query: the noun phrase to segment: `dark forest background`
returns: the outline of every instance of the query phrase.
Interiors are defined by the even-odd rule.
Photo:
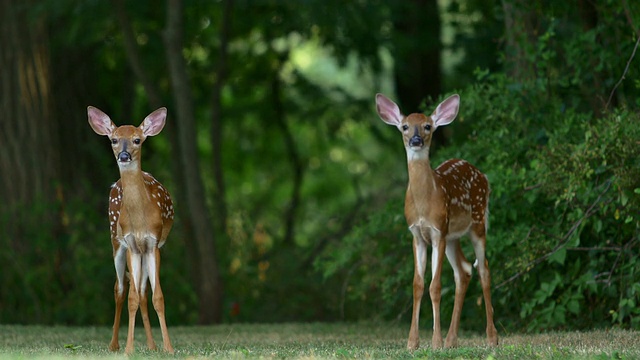
[[[488,175],[493,189],[487,251],[492,271],[495,315],[499,331],[530,331],[618,326],[640,329],[640,133],[640,1],[413,0],[409,1],[353,0],[221,0],[113,1],[87,0],[0,0],[0,323],[110,325],[113,315],[114,274],[106,213],[109,187],[119,176],[107,139],[95,135],[87,123],[86,106],[93,105],[108,113],[117,124],[139,124],[146,115],[162,105],[170,109],[165,131],[145,143],[143,169],[154,174],[172,192],[178,220],[164,248],[161,274],[169,325],[231,322],[391,320],[409,321],[413,254],[401,207],[407,180],[406,159],[399,135],[375,115],[374,94],[381,91],[399,103],[404,113],[432,110],[439,100],[457,91],[462,98],[458,120],[439,131],[430,151],[434,165],[450,157],[466,158]],[[484,317],[479,283],[473,280],[464,307],[463,328],[481,331]],[[446,264],[442,303],[445,319],[452,309],[454,286],[450,269]]]

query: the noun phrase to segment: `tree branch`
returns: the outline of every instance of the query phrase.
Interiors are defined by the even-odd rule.
[[[285,55],[276,55],[278,58],[278,64],[273,74],[271,81],[271,101],[273,105],[274,113],[274,120],[281,131],[283,136],[286,149],[289,156],[289,160],[293,174],[292,184],[291,197],[284,214],[284,232],[283,243],[287,245],[293,245],[295,238],[296,217],[301,201],[301,192],[305,171],[305,167],[300,155],[299,150],[294,137],[286,119],[286,112],[283,100],[282,87],[282,83],[280,77],[280,71],[284,63]]]
[[[640,43],[640,34],[636,30],[634,26],[633,30],[637,38],[634,48],[631,55],[628,60],[625,68],[622,75],[618,81],[615,85],[610,94],[607,102],[605,107],[605,111],[607,110],[611,102],[615,92],[625,78],[630,66],[630,64],[634,57]],[[627,12],[627,16],[631,16],[628,13],[628,6],[624,6]],[[625,4],[626,5],[626,1]]]

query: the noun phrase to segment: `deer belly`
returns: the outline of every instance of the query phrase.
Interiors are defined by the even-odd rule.
[[[134,234],[130,233],[125,235],[120,243],[134,253],[138,254],[152,252],[157,245],[158,241],[150,234]]]
[[[468,232],[470,228],[472,223],[472,219],[470,215],[468,216],[459,216],[454,219],[450,219],[448,231],[446,236],[447,240],[453,240],[458,239],[464,235]]]

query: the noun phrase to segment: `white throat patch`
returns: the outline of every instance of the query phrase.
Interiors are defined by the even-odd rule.
[[[429,151],[428,147],[423,147],[419,149],[415,149],[415,150],[411,147],[405,147],[408,161],[429,159]]]

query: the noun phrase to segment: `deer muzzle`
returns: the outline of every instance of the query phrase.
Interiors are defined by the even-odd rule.
[[[422,147],[424,144],[424,142],[422,138],[419,134],[419,131],[417,126],[416,126],[414,131],[414,135],[409,139],[409,146],[414,147]]]
[[[131,155],[130,153],[126,151],[123,151],[118,154],[118,161],[121,162],[130,162],[131,160]]]

